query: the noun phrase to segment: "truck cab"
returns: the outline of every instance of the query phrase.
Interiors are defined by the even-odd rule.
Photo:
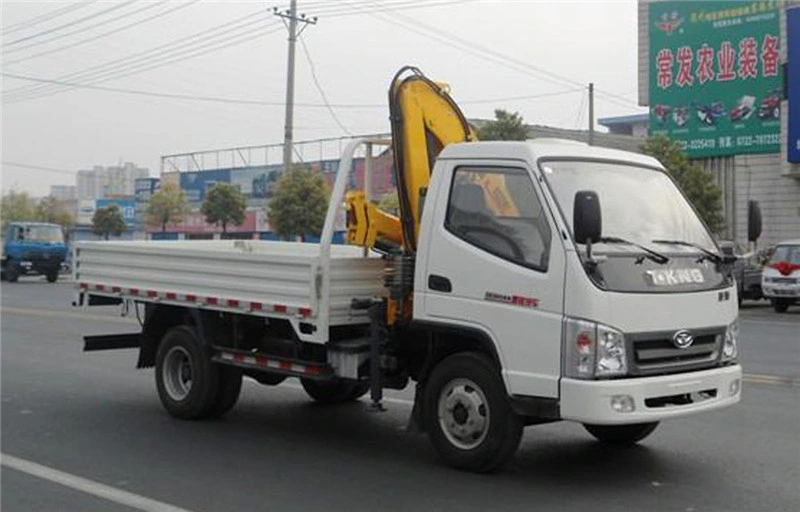
[[[509,395],[516,400],[544,406],[559,418],[579,421],[590,426],[639,425],[642,432],[664,419],[737,403],[742,372],[736,361],[737,290],[707,229],[662,166],[651,157],[560,140],[535,140],[526,142],[487,142],[454,144],[443,149],[434,170],[422,222],[414,288],[414,320],[422,324],[460,329],[490,341]],[[586,240],[586,215],[580,206],[588,195],[596,208],[596,232]]]
[[[62,264],[68,254],[61,225],[35,222],[11,222],[8,227],[3,240],[2,274],[5,279],[10,282],[16,282],[21,275],[27,275],[40,274],[45,276],[49,282],[56,282]]]

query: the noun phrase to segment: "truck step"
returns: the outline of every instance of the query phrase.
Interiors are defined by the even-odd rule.
[[[332,369],[327,364],[308,361],[303,361],[245,351],[219,347],[215,347],[215,353],[212,358],[214,362],[252,370],[260,370],[266,372],[319,380],[327,380],[333,377]]]

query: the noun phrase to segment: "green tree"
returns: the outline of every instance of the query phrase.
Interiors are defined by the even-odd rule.
[[[32,221],[36,220],[36,207],[35,203],[26,192],[12,190],[3,195],[0,201],[0,216],[2,219],[2,232],[5,233],[9,223],[13,221]]]
[[[510,113],[502,109],[496,109],[494,113],[495,115],[495,120],[487,122],[479,131],[479,140],[525,140],[529,137],[527,127],[522,117],[518,112]]]
[[[695,164],[690,161],[678,142],[674,141],[663,135],[651,137],[641,147],[643,152],[654,157],[662,163],[672,176],[712,232],[717,233],[724,225],[724,219],[722,215],[721,191],[714,181],[711,175]]]
[[[164,183],[160,189],[151,196],[147,204],[146,211],[147,222],[153,224],[157,224],[161,226],[162,232],[166,231],[167,224],[171,222],[180,222],[188,211],[187,201],[185,195],[178,185],[172,183]]]
[[[228,224],[241,225],[245,218],[246,202],[244,195],[234,186],[228,183],[218,183],[207,192],[201,211],[204,215],[207,223],[221,225],[224,235],[227,231]]]
[[[40,199],[35,209],[35,216],[37,221],[51,223],[60,225],[67,232],[75,226],[75,220],[72,214],[66,211],[61,203],[54,196],[47,196]]]
[[[275,187],[273,196],[269,204],[268,213],[269,221],[275,232],[285,239],[298,236],[305,242],[307,235],[319,236],[323,228],[328,205],[328,189],[323,177],[307,168],[295,166],[281,177]]]
[[[123,215],[120,209],[117,205],[109,205],[111,206],[96,209],[92,219],[92,232],[97,235],[102,236],[104,240],[108,240],[110,235],[119,236],[125,231],[126,227]]]

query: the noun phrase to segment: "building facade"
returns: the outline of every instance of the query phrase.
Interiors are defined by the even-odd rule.
[[[132,163],[128,162],[121,165],[104,167],[95,165],[92,170],[78,170],[76,181],[78,200],[93,200],[120,197],[133,197],[135,193],[135,183],[137,179],[149,177],[148,169],[139,167]]]

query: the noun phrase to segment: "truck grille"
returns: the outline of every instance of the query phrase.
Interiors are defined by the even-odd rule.
[[[717,364],[725,331],[724,327],[715,329],[694,330],[690,331],[694,339],[691,346],[683,349],[676,347],[673,341],[674,331],[657,333],[645,333],[631,335],[629,344],[631,364],[631,373],[635,375],[648,375],[669,373],[713,367]]]

